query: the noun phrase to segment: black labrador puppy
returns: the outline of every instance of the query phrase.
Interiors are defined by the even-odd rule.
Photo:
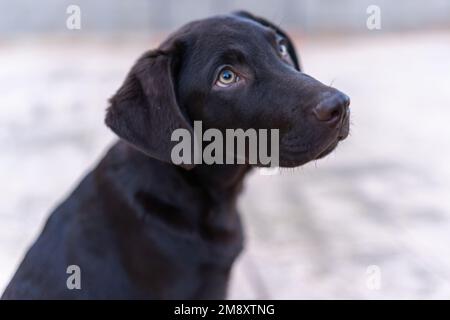
[[[171,160],[171,133],[179,127],[192,131],[193,121],[202,121],[204,128],[269,128],[279,128],[279,164],[284,167],[295,167],[327,155],[349,132],[349,97],[301,72],[299,61],[292,43],[288,36],[274,24],[245,12],[239,12],[189,23],[173,34],[157,49],[145,53],[132,68],[123,85],[111,99],[105,122],[122,140],[115,144],[94,170],[88,174],[72,194],[51,215],[38,239],[30,249],[3,295],[2,299],[225,299],[231,266],[242,249],[243,233],[236,205],[244,177],[252,167],[248,164],[174,165]],[[70,287],[70,265],[78,268],[78,286]]]

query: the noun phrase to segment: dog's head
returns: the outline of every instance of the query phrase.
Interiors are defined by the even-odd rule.
[[[286,33],[268,21],[245,12],[239,12],[231,15],[218,16],[190,23],[169,37],[158,49],[145,53],[134,65],[121,88],[111,99],[106,118],[107,125],[119,136],[147,154],[163,161],[170,161],[171,150],[175,143],[171,141],[171,133],[181,127],[192,132],[193,121],[202,121],[203,128],[232,129],[279,129],[280,139],[280,166],[293,167],[324,156],[333,150],[339,141],[347,137],[349,129],[349,98],[337,90],[323,84],[302,72],[299,61],[292,42]]]

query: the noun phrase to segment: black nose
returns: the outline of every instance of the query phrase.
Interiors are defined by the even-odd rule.
[[[317,119],[317,120],[328,123],[331,125],[335,125],[339,123],[344,119],[348,109],[350,102],[350,98],[346,95],[342,93],[338,92],[326,97],[313,109],[313,113]]]

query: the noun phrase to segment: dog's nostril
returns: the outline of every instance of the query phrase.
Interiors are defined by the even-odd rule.
[[[331,118],[333,119],[334,118],[340,117],[341,113],[340,115],[340,110],[333,110],[331,114]]]
[[[314,108],[313,112],[316,117],[319,121],[325,121],[323,122],[333,121],[338,119],[341,118],[343,111],[343,105],[329,101],[326,101],[322,102]]]
[[[320,102],[313,110],[313,112],[317,120],[325,122],[336,123],[341,119],[342,119],[350,103],[349,97],[343,94],[339,93],[332,96],[328,97]]]

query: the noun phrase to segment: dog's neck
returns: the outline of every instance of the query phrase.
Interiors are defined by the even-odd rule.
[[[242,228],[236,205],[237,198],[242,188],[244,177],[252,167],[245,165],[198,165],[190,170],[154,159],[147,156],[125,143],[119,142],[112,149],[98,167],[95,173],[100,192],[104,200],[108,219],[114,219],[118,222],[114,224],[133,230],[146,229],[146,224],[141,223],[142,216],[150,222],[158,220],[171,227],[182,236],[194,232],[199,232],[204,239],[219,245],[224,254],[233,257],[239,252],[242,245]],[[128,243],[127,234],[120,241]],[[135,216],[129,213],[135,211]],[[121,170],[125,166],[128,170]],[[190,230],[187,234],[185,230]]]
[[[226,242],[230,241],[238,243],[239,248],[242,240],[242,229],[240,220],[236,205],[237,198],[242,188],[244,178],[251,169],[250,165],[199,165],[188,171],[184,171],[185,176],[194,181],[197,186],[201,187],[203,195],[207,198],[208,207],[206,209],[206,215],[203,216],[202,221],[203,229],[207,237],[214,241]]]
[[[200,165],[191,170],[191,174],[209,190],[224,193],[224,192],[229,193],[238,192],[245,176],[249,172],[251,168],[249,165],[244,165],[235,164],[231,165]]]

